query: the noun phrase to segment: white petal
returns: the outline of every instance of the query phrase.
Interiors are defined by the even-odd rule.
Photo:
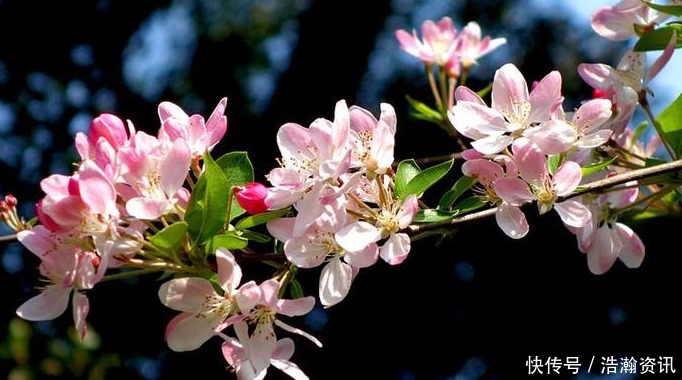
[[[72,288],[59,285],[49,285],[39,294],[30,299],[20,306],[16,312],[19,317],[31,321],[37,321],[50,320],[56,318],[64,313],[68,305],[69,298]]]
[[[333,306],[345,298],[349,291],[353,279],[351,267],[343,262],[338,257],[331,260],[322,270],[319,283],[319,298],[322,304],[326,307]]]

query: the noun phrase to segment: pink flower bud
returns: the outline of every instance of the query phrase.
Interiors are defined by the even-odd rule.
[[[16,198],[16,197],[11,194],[7,194],[4,199],[4,200],[9,208],[13,208],[17,206],[18,202]]]
[[[104,113],[93,119],[90,125],[90,133],[89,137],[92,143],[96,144],[100,137],[105,138],[115,150],[124,145],[128,138],[126,128],[124,122],[118,117],[112,114]]]
[[[268,194],[267,188],[262,184],[256,182],[252,182],[244,186],[241,190],[236,193],[236,198],[240,206],[250,214],[259,214],[267,211],[269,206],[265,200]]]

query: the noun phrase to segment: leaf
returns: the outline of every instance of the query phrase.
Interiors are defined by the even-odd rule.
[[[443,221],[451,219],[459,213],[456,211],[446,211],[434,209],[426,209],[422,210],[419,210],[415,216],[413,222],[418,223],[430,223]]]
[[[439,180],[450,170],[453,164],[454,160],[452,159],[428,168],[415,175],[407,184],[403,190],[405,197],[411,194],[417,195],[418,197]],[[404,201],[404,198],[400,199]],[[399,199],[400,195],[398,195]]]
[[[184,221],[178,221],[168,226],[149,238],[149,242],[160,252],[170,257],[174,257],[179,251],[185,238],[188,228],[188,223]]]
[[[441,198],[438,206],[438,210],[449,210],[457,199],[466,191],[472,187],[477,181],[474,177],[461,176],[455,183],[450,190],[445,193]]]
[[[477,196],[470,196],[472,197],[465,198],[454,207],[454,211],[457,211],[459,215],[468,213],[484,207],[487,203],[483,201]]]
[[[678,17],[682,16],[682,5],[662,5],[653,3],[646,1],[641,1],[646,5],[651,8],[666,14],[673,16],[678,16]]]
[[[223,172],[209,154],[204,154],[204,172],[199,179],[192,192],[185,214],[185,220],[188,225],[188,231],[192,238],[194,243],[202,244],[214,235],[222,231],[226,221],[227,206],[229,198],[231,195],[230,188]]]
[[[421,172],[421,170],[413,159],[402,161],[398,164],[394,181],[396,186],[394,188],[395,194],[399,199],[403,200],[410,194],[406,192],[406,188],[408,183]]]
[[[660,113],[657,118],[657,122],[660,126],[661,130],[663,133],[663,138],[672,149],[676,156],[679,157],[682,153],[682,94]]]
[[[235,227],[238,230],[243,230],[251,228],[265,223],[269,221],[280,217],[287,214],[291,209],[290,207],[280,209],[271,211],[255,215],[249,216],[240,220]]]
[[[229,190],[233,186],[242,186],[254,181],[254,170],[251,161],[249,160],[247,152],[239,151],[227,153],[216,160],[216,164],[220,167],[225,175]],[[236,217],[241,215],[245,212],[237,202],[232,202],[231,206],[231,210],[229,218],[230,221]]]
[[[613,162],[616,158],[617,157],[613,157],[611,158],[606,160],[586,167],[581,168],[583,178],[584,177],[585,177],[595,173],[603,169],[604,169]]]
[[[259,243],[266,243],[270,241],[271,237],[267,235],[252,231],[248,230],[242,230],[244,231],[240,231],[241,236],[251,241],[253,241]]]
[[[633,48],[636,51],[645,51],[664,50],[667,46],[671,39],[673,31],[677,31],[678,40],[676,44],[676,48],[682,47],[682,25],[678,24],[670,24],[665,26],[664,26],[643,34]]]
[[[248,244],[248,240],[242,236],[238,236],[235,231],[229,231],[224,234],[213,236],[208,242],[206,246],[207,252],[212,253],[216,252],[217,249],[222,247],[228,250],[236,250],[245,248]]]
[[[547,165],[549,173],[553,175],[557,168],[561,165],[563,156],[559,154],[556,155],[552,155],[547,158]]]
[[[436,110],[431,108],[426,104],[408,96],[406,98],[412,109],[409,115],[417,119],[433,122],[439,125],[443,120],[443,115]]]
[[[476,93],[479,97],[483,98],[489,94],[492,89],[494,83],[490,82],[485,87],[478,91],[476,91]]]
[[[300,283],[297,279],[294,278],[290,280],[289,286],[289,291],[292,299],[296,299],[304,297],[304,293],[302,287]]]

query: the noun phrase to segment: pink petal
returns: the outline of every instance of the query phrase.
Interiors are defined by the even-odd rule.
[[[615,240],[611,228],[604,226],[597,230],[593,243],[587,253],[588,267],[592,273],[599,275],[605,273],[611,268],[617,257],[617,253],[622,249],[622,245],[619,240]]]
[[[528,138],[519,138],[514,141],[512,146],[514,160],[515,164],[523,179],[530,183],[542,183],[547,175],[546,157],[539,149],[537,145]]]
[[[582,104],[574,115],[572,120],[573,124],[577,126],[580,132],[585,133],[595,130],[602,126],[612,115],[612,104],[610,100],[606,99],[592,99]]]
[[[573,200],[568,200],[566,201],[554,204],[554,208],[561,218],[564,224],[568,226],[579,228],[583,227],[591,221],[592,217],[590,210],[582,204]]]
[[[395,32],[396,39],[397,39],[401,46],[401,48],[411,55],[418,57],[420,56],[420,51],[418,47],[418,43],[416,38],[411,34],[404,30],[400,29]]]
[[[629,227],[621,223],[615,223],[614,230],[617,234],[622,244],[622,248],[619,254],[619,258],[629,268],[638,268],[641,264],[645,255],[645,247],[643,243],[636,233]]]
[[[92,161],[86,160],[81,164],[79,180],[80,196],[89,208],[91,212],[106,215],[118,214],[116,203],[116,199],[117,195],[113,184],[109,179]]]
[[[304,337],[308,339],[319,347],[322,347],[322,343],[318,339],[304,331],[300,329],[291,326],[278,319],[274,320],[274,324],[283,329],[290,332]]]
[[[411,248],[411,244],[409,236],[404,233],[397,233],[389,236],[388,240],[383,244],[380,250],[380,257],[386,262],[391,265],[397,265],[402,263],[407,257]]]
[[[315,298],[311,296],[303,297],[291,300],[292,299],[279,299],[277,302],[277,312],[284,315],[289,316],[299,316],[304,315],[310,312],[313,308],[315,304]]]
[[[585,82],[594,88],[604,90],[609,89],[614,80],[619,80],[618,75],[612,67],[604,64],[593,64],[583,63],[578,65],[578,73]]]
[[[381,231],[376,227],[364,221],[360,221],[351,224],[338,231],[335,235],[336,242],[343,248],[348,251],[354,252],[362,250],[364,247],[381,239]]]
[[[273,325],[269,323],[265,323],[263,324],[258,324],[251,336],[248,349],[251,364],[256,374],[268,368],[269,367],[271,358],[276,346],[276,336],[274,330]]]
[[[515,178],[500,178],[493,182],[493,187],[496,193],[501,199],[510,204],[518,206],[536,199],[535,195],[531,192],[527,183],[521,179]]]
[[[624,12],[614,7],[608,7],[598,8],[592,15],[591,24],[593,30],[598,34],[603,37],[613,41],[624,41],[631,37],[634,33],[634,22],[633,17]]]
[[[357,132],[364,132],[373,133],[374,130],[378,122],[376,118],[367,110],[358,106],[351,106],[349,109],[350,129]]]
[[[496,110],[502,113],[507,112],[520,116],[518,113],[519,105],[525,104],[529,102],[529,94],[527,84],[525,79],[517,67],[512,64],[508,63],[496,71],[493,84],[492,95],[492,102],[491,107]]]
[[[158,292],[159,298],[162,304],[175,310],[191,313],[199,312],[207,298],[213,296],[217,296],[210,282],[202,278],[196,277],[185,277],[171,280],[162,284]]]
[[[557,169],[553,177],[553,186],[559,196],[564,196],[573,192],[577,187],[579,185],[582,178],[582,171],[580,165],[572,161],[566,161],[562,166]]]
[[[476,179],[485,186],[490,186],[495,180],[504,176],[504,170],[498,163],[485,159],[472,159],[474,160],[469,160],[463,163],[461,169],[463,174]]]
[[[261,291],[260,289],[253,280],[242,285],[237,291],[234,295],[241,313],[247,316],[253,308],[257,305],[261,297]]]
[[[261,293],[261,298],[260,303],[271,308],[275,308],[278,300],[278,296],[280,285],[277,281],[273,279],[269,279],[261,283],[259,286]]]
[[[524,214],[521,210],[522,209],[504,202],[497,208],[495,216],[498,225],[507,236],[514,239],[519,239],[524,237],[529,231],[529,227]]]
[[[126,211],[132,216],[139,219],[152,220],[156,219],[163,215],[170,204],[169,200],[161,199],[156,199],[140,197],[136,197],[129,200],[126,204]]]
[[[344,260],[350,265],[357,268],[363,268],[368,267],[374,264],[377,260],[379,256],[379,249],[376,243],[372,243],[364,247],[360,250],[351,252],[346,252],[344,256]]]
[[[673,30],[671,38],[669,42],[663,52],[650,67],[645,81],[647,83],[653,79],[664,68],[671,58],[675,50],[678,39],[677,31]]]
[[[394,107],[388,103],[380,103],[380,121],[384,123],[388,126],[389,131],[395,136],[397,124],[397,118]]]
[[[580,148],[595,148],[604,144],[608,142],[613,132],[612,130],[604,129],[584,136],[576,141],[575,145]]]
[[[469,88],[465,86],[458,86],[455,91],[455,98],[459,104],[459,102],[464,101],[473,102],[486,107],[485,103],[478,94]]]
[[[18,316],[26,320],[33,321],[41,321],[54,319],[63,314],[67,307],[72,288],[54,284],[46,286],[42,292],[25,302],[18,308],[16,312]]]
[[[285,373],[290,377],[295,380],[308,380],[309,378],[305,374],[296,364],[292,362],[287,360],[277,359],[272,359],[271,363],[274,367],[279,369]]]
[[[209,319],[198,317],[191,313],[181,313],[175,317],[168,323],[166,331],[166,340],[168,345],[171,350],[178,352],[192,351],[198,348],[215,335],[214,326],[209,324]]]
[[[74,292],[72,302],[72,308],[73,318],[75,325],[81,339],[84,339],[87,332],[87,327],[86,318],[88,314],[89,310],[89,301],[87,297],[83,294],[79,292]]]
[[[159,104],[158,108],[158,112],[159,118],[162,124],[167,120],[171,118],[175,118],[182,123],[188,123],[189,117],[186,113],[182,108],[172,102],[164,101]]]
[[[559,71],[552,71],[543,78],[531,92],[529,96],[529,100],[531,105],[529,120],[535,122],[541,123],[548,120],[556,108],[560,106],[563,100],[561,93],[562,80]]]
[[[218,269],[217,274],[219,283],[222,289],[226,291],[228,294],[232,294],[238,286],[242,277],[242,272],[233,255],[226,249],[221,247],[216,250],[216,258]]]
[[[480,139],[492,134],[501,134],[508,131],[505,119],[501,113],[482,104],[475,102],[461,101],[448,112],[448,117],[451,123],[458,132],[465,136],[475,140]]]
[[[396,216],[398,222],[401,229],[407,228],[412,222],[419,209],[418,201],[416,195],[409,195],[403,202]]]
[[[185,181],[190,164],[191,157],[191,153],[187,144],[184,140],[176,140],[173,144],[172,148],[159,164],[159,174],[161,183],[161,187],[167,196],[172,196],[181,188]]]
[[[486,154],[495,154],[503,151],[506,147],[512,143],[513,139],[512,137],[505,135],[500,134],[498,135],[493,135],[471,142],[472,147],[481,153]]]
[[[315,157],[309,148],[313,145],[309,130],[297,124],[291,123],[287,123],[280,127],[277,134],[277,143],[283,157],[292,157],[296,159],[299,159],[303,157],[311,159]]]
[[[275,350],[272,355],[273,360],[281,360],[285,361],[291,358],[293,355],[295,347],[293,340],[289,338],[284,338],[277,341]]]
[[[206,132],[208,136],[208,145],[212,146],[219,142],[225,134],[227,130],[227,118],[224,114],[227,102],[227,98],[223,97],[213,111],[206,122]]]
[[[294,237],[293,230],[294,230],[295,218],[279,218],[267,222],[266,226],[269,233],[278,240],[286,242]]]
[[[316,267],[322,264],[328,254],[332,253],[322,244],[317,241],[317,237],[312,234],[306,234],[286,241],[284,247],[284,251],[288,259],[295,265],[302,268],[311,268]]]
[[[576,132],[574,127],[561,120],[554,119],[545,122],[537,126],[525,130],[523,135],[531,140],[539,149],[543,154],[550,155],[560,154],[566,151],[572,146],[576,139]]]
[[[322,270],[319,282],[319,297],[320,301],[325,307],[329,307],[338,303],[344,299],[348,293],[353,279],[351,267],[343,262],[337,257],[329,262]]]
[[[52,252],[56,249],[55,242],[52,238],[52,233],[43,226],[41,225],[37,225],[31,230],[24,230],[17,233],[17,240],[32,253],[42,259],[46,254]]]

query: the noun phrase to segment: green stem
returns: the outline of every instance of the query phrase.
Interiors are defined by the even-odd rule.
[[[159,272],[161,269],[151,268],[144,269],[132,270],[103,276],[99,282],[116,280],[130,278],[146,274]]]
[[[13,235],[8,235],[0,237],[0,242],[7,242],[15,240],[17,240],[17,235],[15,234],[11,234]]]
[[[433,73],[432,66],[430,63],[425,64],[425,69],[429,84],[435,100],[438,110],[442,110],[442,105],[443,103],[438,90]]]
[[[657,121],[654,116],[645,95],[640,96],[640,103],[650,121],[654,127],[670,157],[674,159],[679,159],[667,140],[661,126]]]

